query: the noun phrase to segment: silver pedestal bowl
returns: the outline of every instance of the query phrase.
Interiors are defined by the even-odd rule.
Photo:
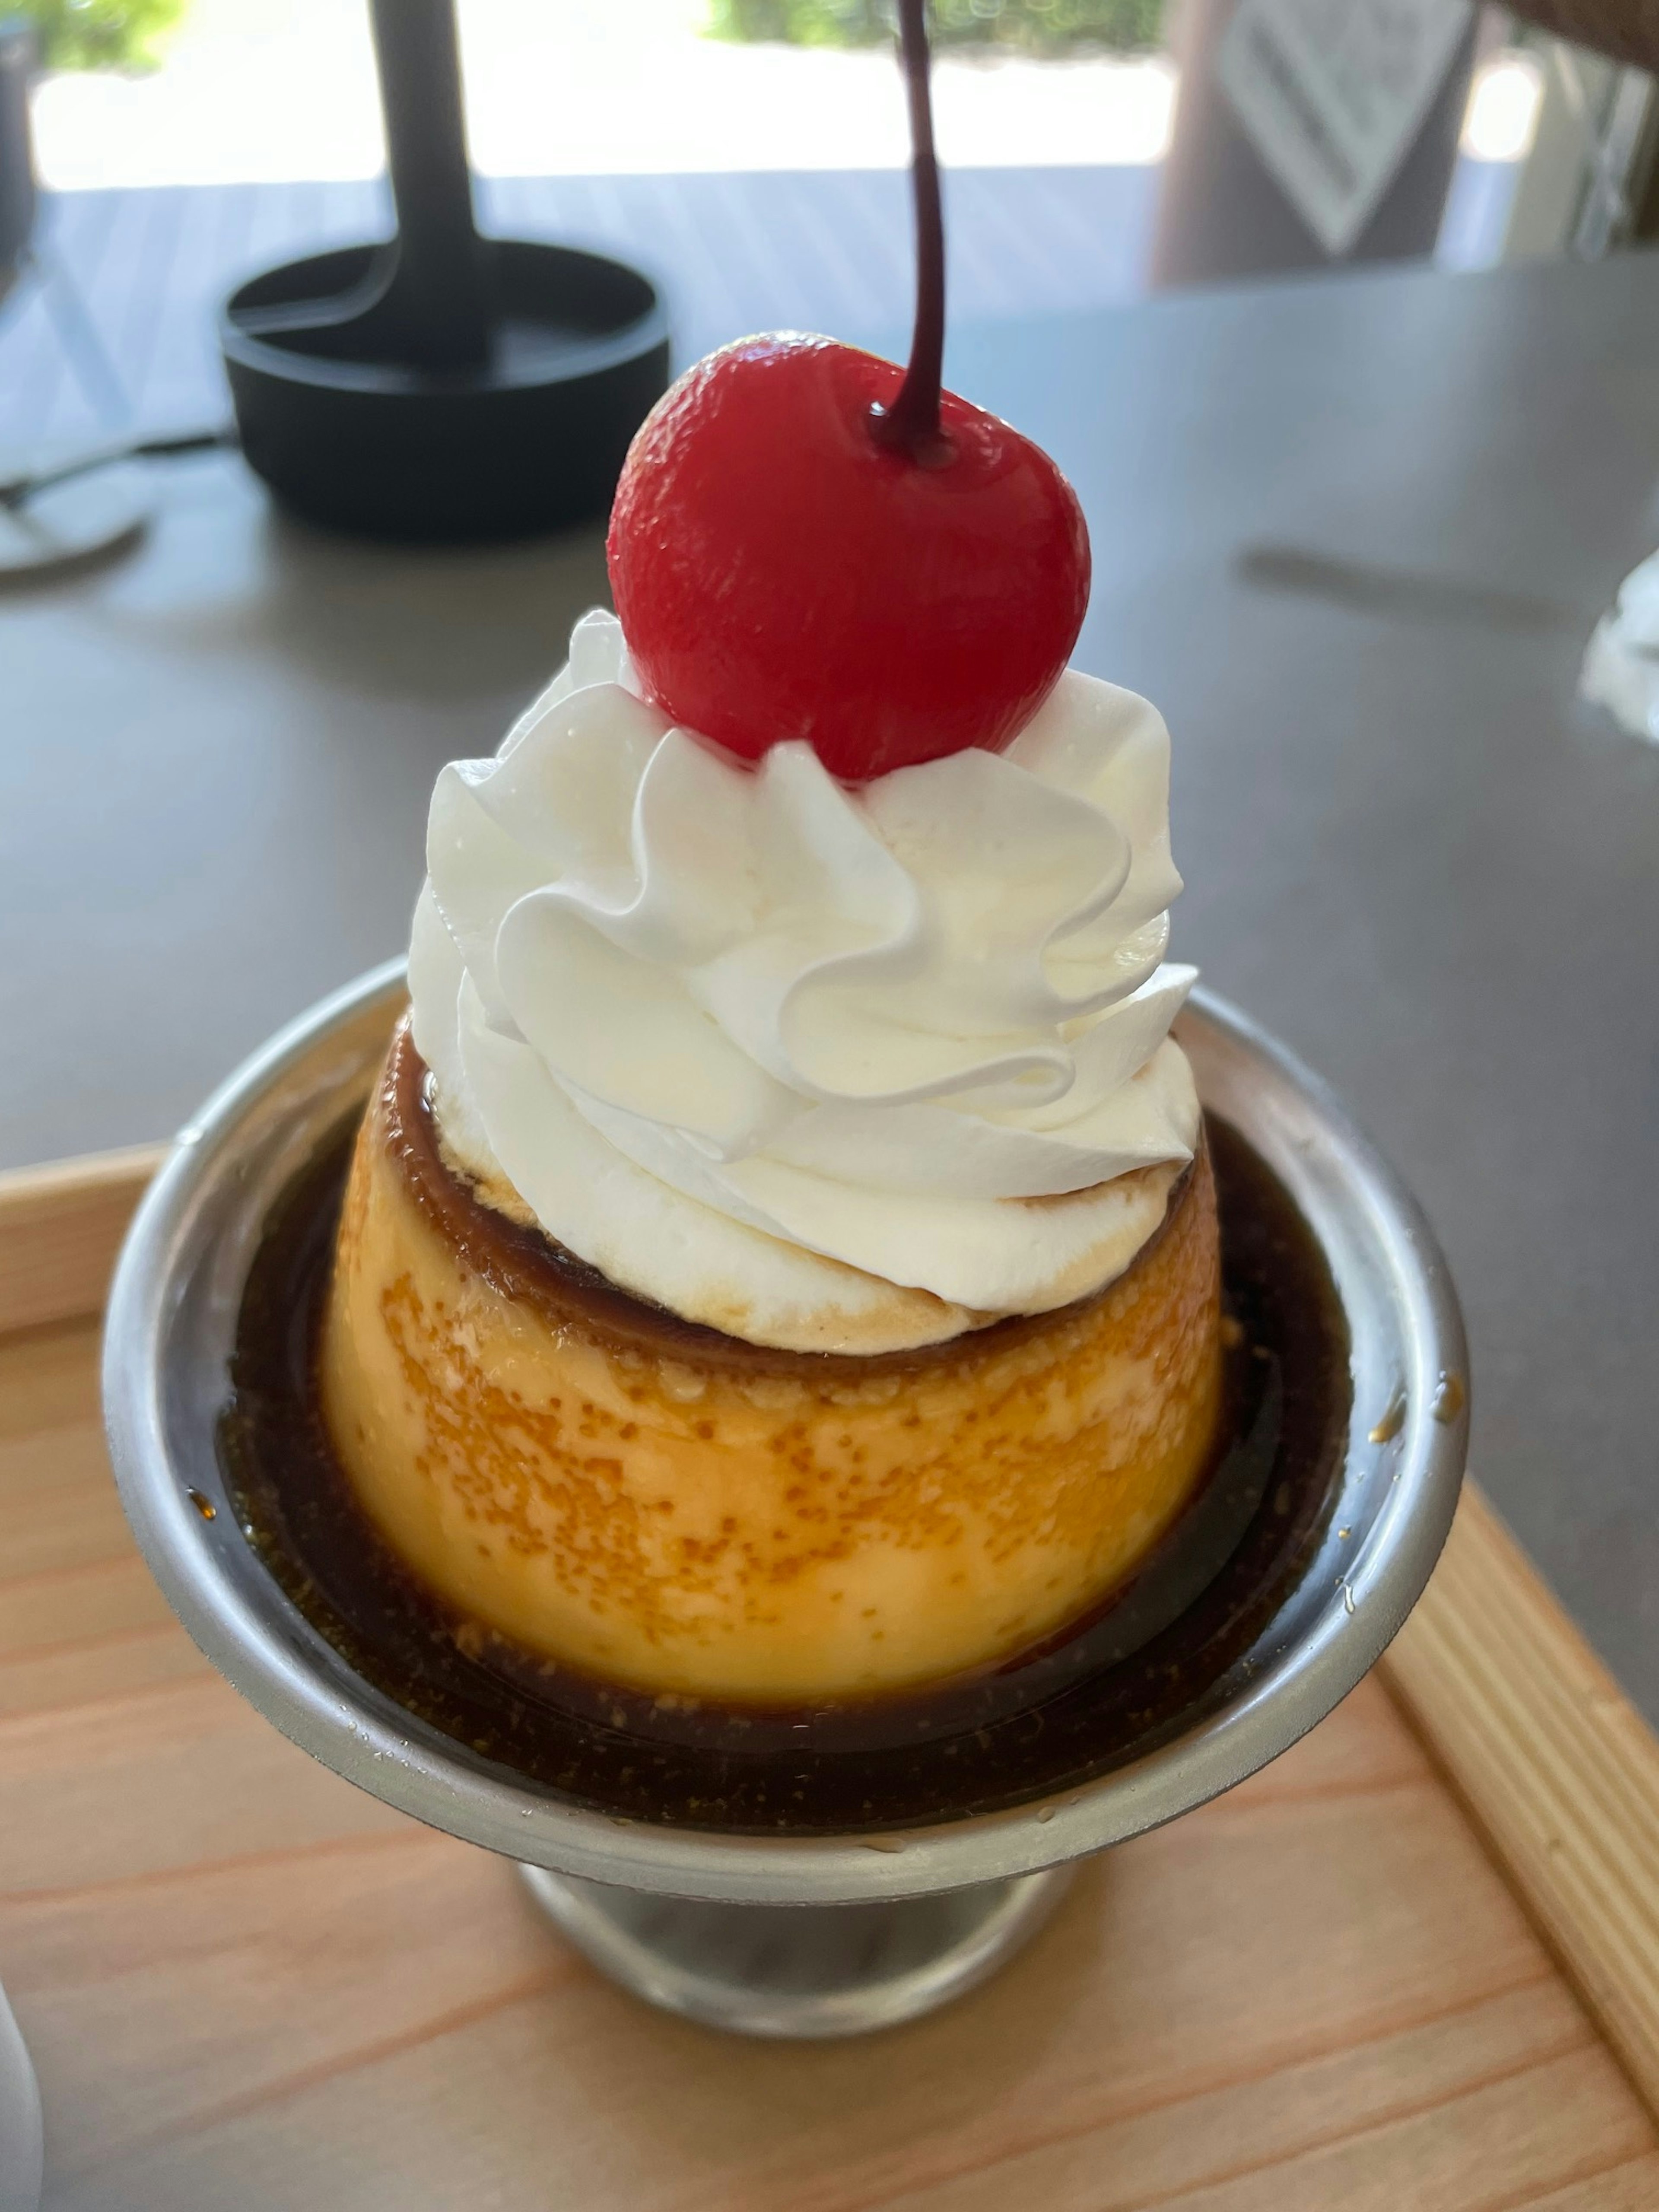
[[[769,2035],[834,2036],[887,2025],[927,2010],[985,1978],[1047,1917],[1078,1860],[1205,1803],[1284,1752],[1356,1686],[1421,1593],[1449,1527],[1462,1471],[1467,1431],[1464,1333],[1445,1264],[1418,1209],[1323,1085],[1232,1008],[1198,994],[1179,1027],[1206,1105],[1233,1124],[1285,1186],[1323,1251],[1352,1339],[1352,1419],[1332,1511],[1252,1645],[1155,1746],[1077,1787],[975,1817],[826,1836],[733,1834],[616,1817],[494,1765],[402,1706],[355,1671],[279,1588],[229,1508],[216,1443],[244,1281],[274,1202],[370,1086],[404,997],[401,963],[374,972],[300,1019],[242,1067],[180,1134],[135,1218],[111,1291],[103,1363],[111,1452],[128,1517],[163,1592],[205,1655],[284,1734],[343,1777],[421,1820],[517,1863],[535,1898],[568,1936],[616,1978],[653,2002],[726,2027]]]

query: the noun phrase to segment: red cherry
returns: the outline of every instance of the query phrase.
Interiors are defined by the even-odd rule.
[[[652,698],[678,723],[751,760],[781,740],[805,738],[835,775],[853,781],[973,746],[997,749],[1028,721],[1063,669],[1086,610],[1091,568],[1086,526],[1074,494],[1050,458],[1004,422],[948,392],[942,396],[939,433],[915,452],[883,440],[882,412],[895,401],[903,374],[895,364],[827,339],[788,334],[747,338],[712,355],[683,375],[646,420],[629,450],[612,510],[607,554],[616,604],[632,658]]]

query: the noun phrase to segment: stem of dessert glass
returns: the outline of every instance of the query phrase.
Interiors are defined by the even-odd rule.
[[[902,61],[905,76],[913,153],[912,175],[916,237],[917,297],[911,352],[903,383],[891,407],[874,416],[872,425],[880,441],[923,462],[945,458],[940,424],[945,312],[945,248],[941,190],[933,127],[926,0],[899,0]]]

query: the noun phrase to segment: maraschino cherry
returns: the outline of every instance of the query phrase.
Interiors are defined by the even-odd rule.
[[[900,0],[913,137],[918,239],[918,308],[908,370],[830,339],[782,333],[740,340],[697,363],[659,402],[632,443],[613,506],[607,553],[617,608],[635,665],[651,697],[679,724],[750,760],[782,739],[806,738],[835,775],[851,782],[974,746],[1000,747],[1031,717],[1063,670],[1086,611],[1091,568],[1086,526],[1073,492],[1050,458],[1005,422],[941,388],[944,317],[943,232],[928,94],[925,0]]]

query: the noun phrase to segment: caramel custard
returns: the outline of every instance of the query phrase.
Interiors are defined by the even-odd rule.
[[[319,1352],[320,1396],[332,1443],[362,1504],[394,1553],[444,1600],[535,1653],[656,1694],[763,1702],[856,1698],[908,1688],[1001,1661],[1085,1613],[1131,1575],[1182,1511],[1212,1455],[1220,1395],[1220,1285],[1214,1188],[1206,1151],[1174,1185],[1164,1224],[1121,1277],[1093,1297],[1048,1316],[1008,1322],[920,1351],[865,1358],[788,1352],[751,1346],[628,1297],[540,1234],[486,1206],[444,1161],[408,1028],[400,1026],[354,1152]]]
[[[1341,1308],[1322,1255],[1282,1186],[1224,1120],[1206,1125],[1222,1224],[1225,1387],[1215,1460],[1178,1520],[1131,1580],[1084,1618],[1004,1664],[887,1698],[755,1705],[656,1698],[540,1658],[443,1602],[392,1552],[365,1514],[328,1438],[317,1401],[321,1335],[347,1175],[361,1115],[325,1140],[272,1210],[242,1297],[231,1384],[218,1435],[227,1506],[306,1623],[417,1727],[491,1768],[618,1817],[727,1832],[821,1834],[977,1814],[1088,1781],[1212,1710],[1327,1524],[1352,1419],[1348,1343]],[[514,1265],[511,1249],[495,1251],[491,1267]]]

